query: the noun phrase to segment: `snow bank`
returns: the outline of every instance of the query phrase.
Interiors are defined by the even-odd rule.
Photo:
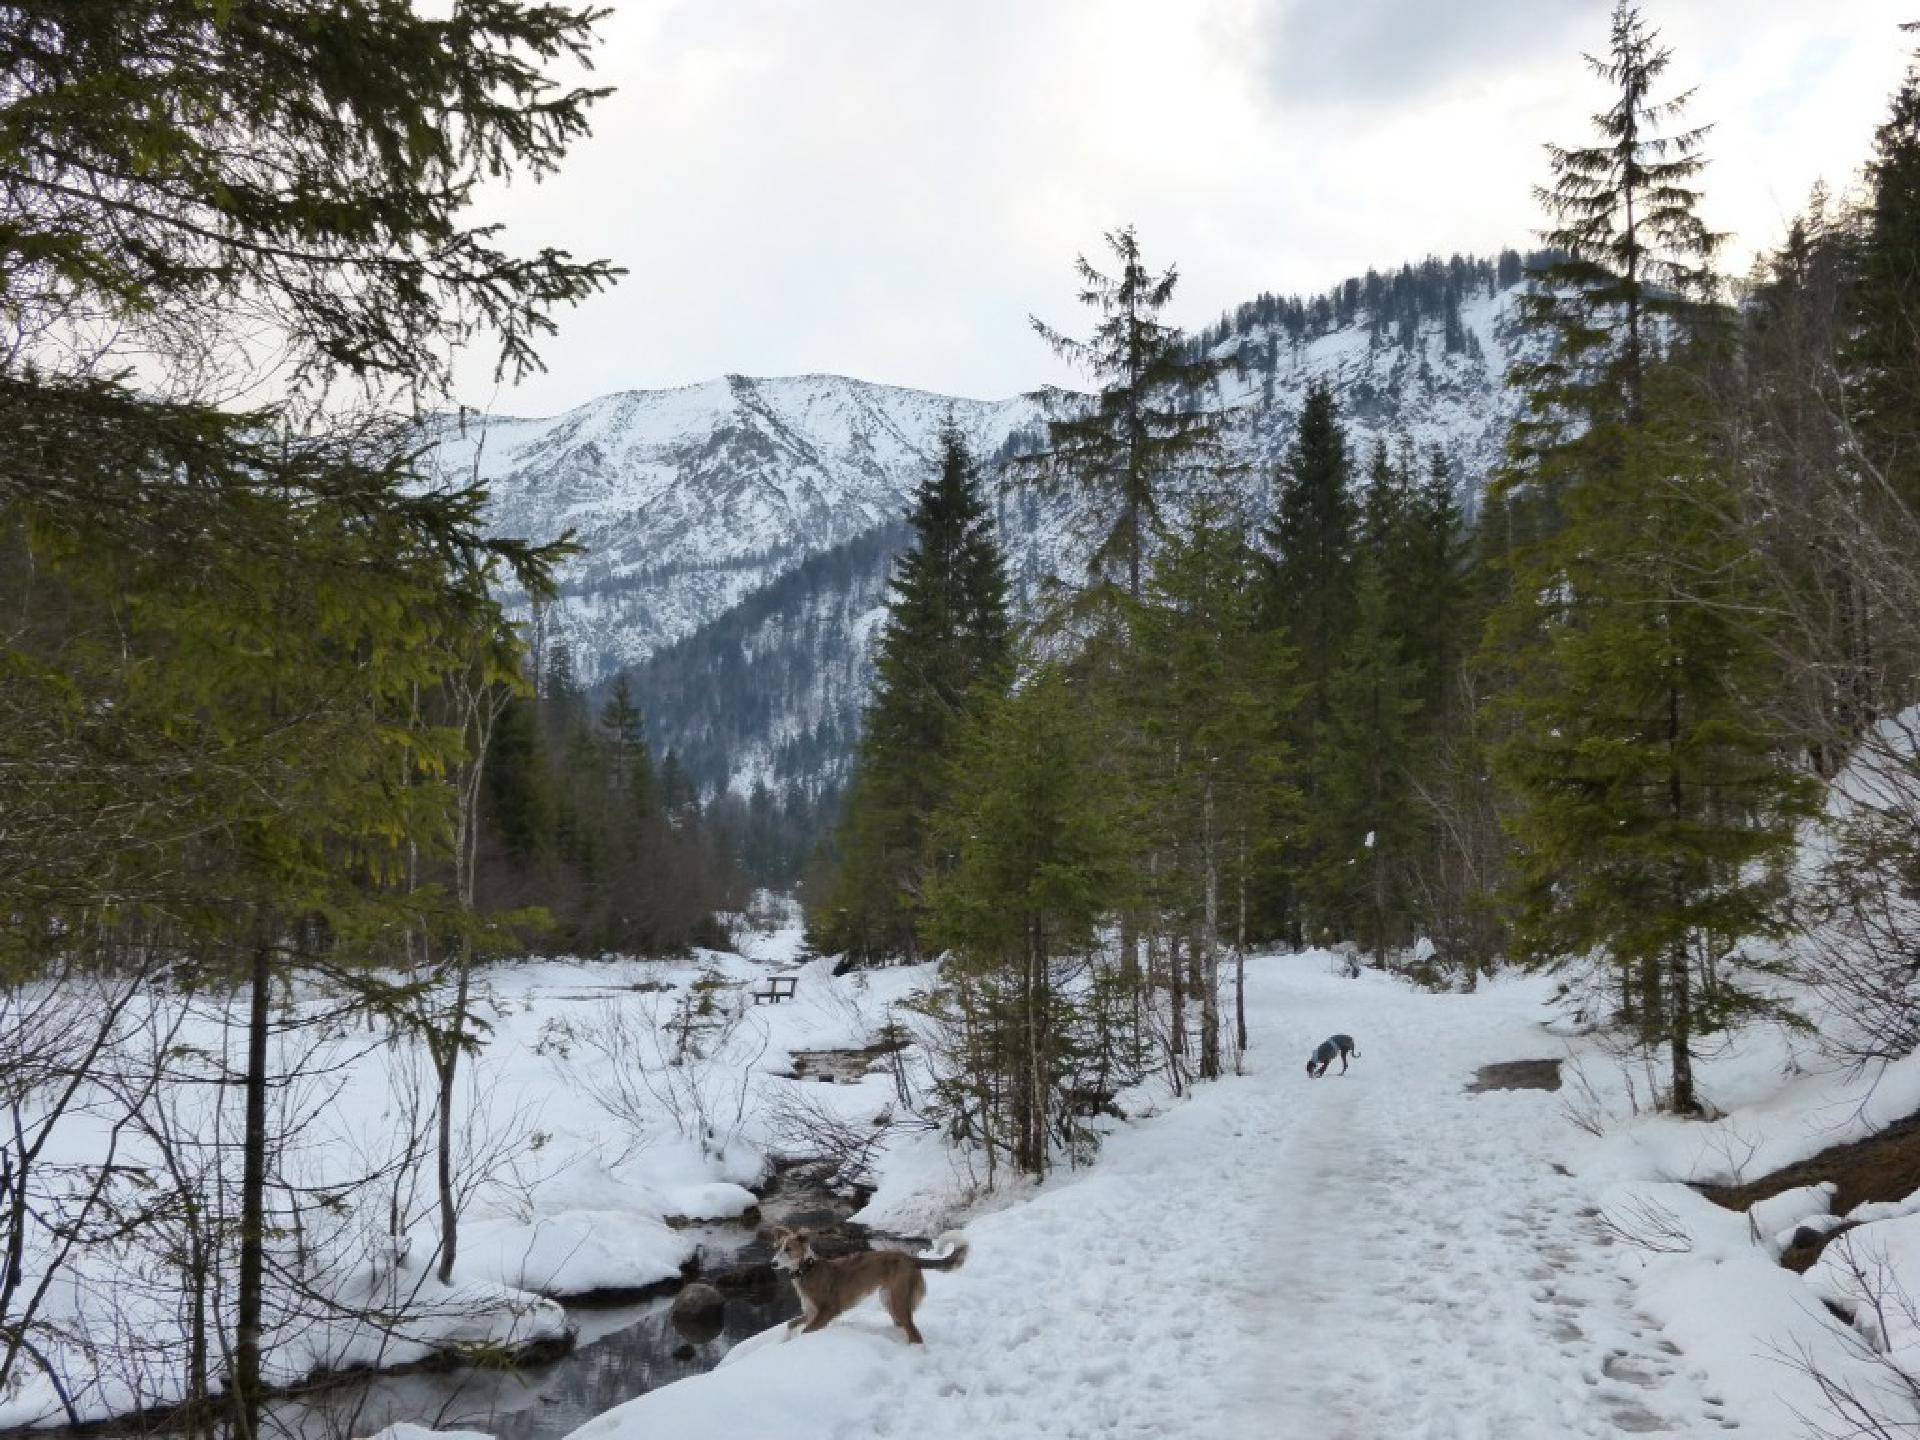
[[[1643,1184],[1616,1187],[1605,1196],[1605,1213],[1625,1229],[1647,1237],[1646,1216],[1657,1215],[1672,1222],[1676,1231],[1663,1242],[1686,1247],[1666,1254],[1625,1243],[1617,1246],[1621,1267],[1633,1282],[1638,1303],[1659,1323],[1692,1364],[1701,1366],[1723,1392],[1740,1396],[1764,1421],[1760,1434],[1785,1436],[1802,1432],[1799,1417],[1822,1415],[1825,1403],[1818,1383],[1798,1364],[1800,1356],[1813,1356],[1833,1377],[1857,1383],[1872,1380],[1843,1326],[1820,1304],[1818,1294],[1800,1275],[1779,1266],[1768,1247],[1755,1244],[1748,1216],[1719,1207],[1683,1184]]]
[[[1904,1367],[1920,1375],[1920,1308],[1920,1215],[1909,1214],[1864,1224],[1833,1239],[1807,1273],[1806,1281],[1821,1297],[1838,1303],[1876,1350],[1896,1358]]]
[[[296,1228],[276,1218],[276,1276],[298,1276],[309,1301],[275,1291],[268,1308],[283,1316],[266,1337],[266,1369],[275,1383],[292,1383],[316,1371],[404,1365],[446,1348],[516,1346],[565,1338],[568,1320],[554,1298],[644,1289],[677,1279],[697,1251],[696,1237],[678,1225],[740,1220],[785,1142],[767,1122],[769,1098],[800,1083],[783,1077],[795,1050],[866,1046],[899,1000],[932,981],[931,966],[836,979],[827,963],[800,964],[797,918],[787,909],[783,930],[743,933],[744,954],[703,950],[673,962],[542,960],[495,966],[480,973],[476,1008],[491,1028],[485,1048],[463,1067],[456,1162],[463,1202],[458,1268],[449,1287],[430,1278],[438,1241],[429,1140],[433,1105],[429,1069],[416,1049],[376,1032],[323,1024],[285,1032],[283,1064],[317,1076],[280,1096],[293,1134],[279,1168],[308,1200]],[[60,1418],[63,1387],[83,1420],[178,1400],[186,1339],[178,1278],[161,1252],[164,1235],[140,1231],[123,1243],[86,1249],[48,1296],[49,1352],[61,1384],[33,1369],[0,1402],[0,1428]],[[702,1071],[704,1114],[670,1084],[629,1086],[630,1107],[618,1115],[598,1105],[583,1081],[599,1059],[576,1042],[582,1020],[626,1015],[644,1030],[668,1019],[697,982],[737,1024],[721,1052],[691,1059],[673,1078]],[[155,992],[150,1004],[182,1011],[179,1051],[236,1061],[245,1036],[228,1001]],[[106,1153],[107,1125],[81,1114],[57,1134],[45,1161],[82,1175]],[[162,1097],[181,1134],[230,1133],[237,1117],[209,1110],[220,1087],[192,1084]],[[867,1120],[890,1100],[891,1081],[876,1075],[846,1085],[807,1087],[838,1111]],[[793,1001],[755,1006],[748,995],[772,966],[799,977]],[[117,1165],[164,1174],[158,1155],[132,1134],[121,1137]],[[327,1007],[317,995],[296,1004],[318,1020]],[[380,1174],[379,1185],[351,1191],[353,1177]],[[387,1318],[373,1326],[351,1316],[374,1308]],[[28,1254],[29,1290],[45,1257]]]
[[[1826,1229],[1836,1222],[1831,1213],[1832,1201],[1839,1187],[1832,1182],[1794,1188],[1755,1203],[1748,1210],[1750,1232],[1776,1259],[1792,1245],[1794,1238],[1802,1228]]]
[[[898,1380],[903,1345],[896,1335],[883,1333],[884,1318],[861,1315],[787,1345],[783,1326],[736,1346],[716,1371],[677,1382],[605,1413],[574,1432],[570,1440],[633,1440],[638,1437],[697,1437],[701,1440],[769,1440],[773,1437],[821,1437],[838,1433],[851,1396],[879,1393]]]
[[[619,1210],[575,1210],[526,1222],[493,1219],[470,1225],[461,1246],[473,1265],[519,1288],[563,1298],[585,1296],[598,1291],[635,1291],[677,1279],[697,1250],[693,1240],[652,1216]]]
[[[374,1433],[366,1440],[493,1440],[493,1437],[483,1432],[450,1429],[442,1430],[405,1422],[390,1425]]]
[[[445,1285],[419,1267],[404,1265],[388,1273],[363,1276],[358,1283],[340,1287],[333,1299],[343,1310],[360,1312],[298,1325],[269,1350],[263,1375],[270,1386],[290,1386],[312,1375],[363,1368],[392,1368],[460,1349],[480,1349],[496,1352],[570,1338],[571,1328],[564,1309],[551,1300],[489,1282],[462,1278],[462,1270],[456,1267],[454,1282]]]

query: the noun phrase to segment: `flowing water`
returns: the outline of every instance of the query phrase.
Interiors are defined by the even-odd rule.
[[[367,1435],[397,1420],[440,1428],[481,1430],[505,1440],[557,1440],[598,1414],[653,1388],[712,1369],[734,1344],[799,1312],[791,1286],[769,1274],[765,1285],[728,1295],[720,1334],[697,1344],[680,1333],[670,1319],[671,1297],[629,1307],[571,1312],[580,1326],[580,1341],[571,1353],[547,1365],[507,1370],[465,1370],[375,1377],[341,1384],[274,1404],[270,1428],[299,1440],[338,1440]]]

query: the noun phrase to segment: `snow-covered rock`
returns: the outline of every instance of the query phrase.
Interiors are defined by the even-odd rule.
[[[1838,1188],[1832,1181],[1794,1188],[1754,1203],[1748,1211],[1754,1235],[1758,1236],[1776,1258],[1792,1245],[1794,1236],[1810,1220],[1831,1219],[1831,1205]]]

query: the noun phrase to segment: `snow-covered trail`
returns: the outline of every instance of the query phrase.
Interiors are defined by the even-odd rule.
[[[1552,1055],[1556,1043],[1539,1032],[1530,986],[1482,997],[1426,997],[1376,988],[1366,1007],[1366,1057],[1342,1083],[1331,1076],[1283,1116],[1250,1116],[1247,1135],[1267,1181],[1244,1223],[1261,1238],[1250,1297],[1235,1324],[1253,1364],[1233,1391],[1234,1403],[1278,1430],[1329,1439],[1617,1436],[1622,1433],[1719,1434],[1739,1424],[1724,1400],[1647,1318],[1637,1314],[1582,1188],[1549,1158],[1564,1123],[1553,1096],[1531,1091],[1469,1094],[1464,1083],[1487,1061]],[[1286,1078],[1267,1073],[1255,1089]]]
[[[907,1348],[870,1306],[815,1336],[749,1342],[718,1371],[641,1398],[576,1431],[576,1440],[760,1437],[1119,1437],[1312,1436],[1319,1440],[1522,1440],[1628,1434],[1724,1435],[1740,1417],[1632,1305],[1579,1184],[1549,1160],[1565,1126],[1554,1097],[1538,1092],[1468,1094],[1463,1087],[1482,1063],[1557,1053],[1539,1027],[1541,988],[1525,982],[1466,997],[1422,995],[1376,977],[1351,982],[1328,974],[1324,957],[1259,961],[1249,981],[1254,1073],[1204,1090],[1168,1115],[1115,1134],[1097,1166],[967,1227],[974,1251],[964,1272],[933,1277],[921,1317],[927,1348]],[[1309,1082],[1302,1070],[1310,1046],[1336,1029],[1355,1035],[1361,1054],[1350,1074]]]

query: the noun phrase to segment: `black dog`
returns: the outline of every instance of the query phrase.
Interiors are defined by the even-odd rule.
[[[1349,1067],[1349,1057],[1360,1058],[1352,1038],[1344,1034],[1336,1034],[1321,1043],[1309,1058],[1306,1068],[1310,1078],[1318,1078],[1324,1075],[1336,1055],[1341,1059],[1343,1075]]]

